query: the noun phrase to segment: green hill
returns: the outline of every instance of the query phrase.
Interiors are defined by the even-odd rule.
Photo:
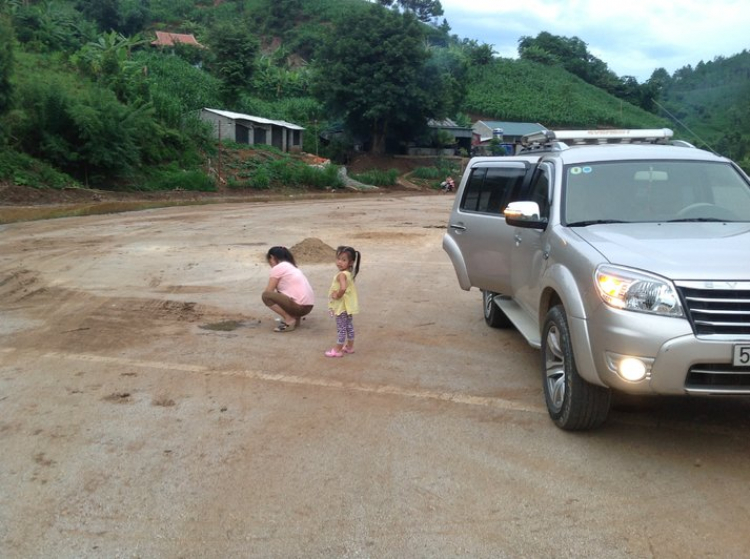
[[[535,62],[520,60],[497,59],[489,65],[472,67],[469,73],[469,85],[464,108],[466,112],[507,121],[538,122],[550,128],[595,128],[600,127],[651,128],[669,126],[667,121],[615,97],[587,83],[559,67],[543,65]]]
[[[330,104],[319,78],[334,65],[323,56],[336,50],[322,46],[336,43],[345,28],[336,29],[337,21],[383,8],[365,0],[52,0],[39,2],[1,0],[0,5],[0,181],[57,188],[74,185],[113,189],[214,189],[213,179],[206,174],[217,147],[196,115],[199,108],[210,106],[298,123],[306,128],[303,149],[342,161],[355,142],[368,134],[368,128]],[[689,142],[700,136],[715,149],[738,160],[747,159],[750,147],[750,53],[679,70],[674,76],[655,73],[647,90],[659,94],[652,114],[565,71],[560,61],[536,49],[535,56],[555,64],[492,58],[489,46],[450,34],[449,22],[421,25],[422,40],[410,43],[424,49],[424,75],[416,77],[414,89],[391,87],[405,102],[394,110],[381,103],[380,112],[400,113],[403,122],[389,130],[400,142],[387,144],[396,150],[424,134],[423,125],[405,125],[416,108],[435,118],[451,117],[466,122],[466,114],[492,120],[538,122],[552,128],[641,127],[670,127]],[[193,34],[206,49],[182,46],[158,50],[150,45],[156,30]],[[365,29],[355,29],[345,54],[356,49]],[[336,141],[319,143],[319,132]],[[379,102],[372,98],[371,107],[357,107],[365,113]],[[359,86],[366,104],[368,88]],[[344,82],[340,99],[349,95]],[[392,19],[375,17],[374,24]]]
[[[744,51],[731,57],[719,57],[707,63],[701,62],[694,67],[690,66],[678,70],[671,76],[661,76],[660,109],[673,120],[676,129],[690,130],[691,142],[702,144],[734,159],[744,162],[744,167],[750,167],[750,85],[750,52]]]

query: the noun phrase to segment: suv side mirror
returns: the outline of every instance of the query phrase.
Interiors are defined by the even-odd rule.
[[[545,229],[547,225],[547,219],[540,216],[540,210],[539,206],[536,202],[524,201],[518,202],[510,202],[503,212],[506,219],[506,223],[511,226],[517,227],[539,229]]]

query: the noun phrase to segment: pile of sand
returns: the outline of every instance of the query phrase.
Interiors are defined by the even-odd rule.
[[[322,263],[330,263],[335,261],[335,249],[316,238],[307,238],[289,249],[292,253],[298,265]]]

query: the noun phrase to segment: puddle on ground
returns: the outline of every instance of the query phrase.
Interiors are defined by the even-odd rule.
[[[255,328],[260,325],[260,321],[257,320],[249,321],[227,320],[227,321],[199,325],[199,328],[206,330],[227,332],[229,331],[233,331],[240,328]]]
[[[6,224],[24,221],[29,221],[67,217],[76,217],[94,215],[109,214],[177,206],[197,205],[211,203],[212,201],[122,201],[118,202],[112,202],[47,206],[21,207],[5,207],[0,210],[0,224]]]

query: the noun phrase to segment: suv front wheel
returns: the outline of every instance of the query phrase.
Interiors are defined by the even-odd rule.
[[[511,322],[505,314],[494,302],[494,298],[497,294],[493,292],[482,290],[482,298],[484,313],[484,318],[487,325],[494,328],[508,328],[512,326]]]
[[[588,383],[579,376],[574,359],[565,309],[559,305],[549,310],[545,318],[541,341],[542,363],[542,371],[545,399],[549,414],[557,426],[566,430],[583,430],[596,428],[604,422],[609,412],[611,395],[608,389]]]

